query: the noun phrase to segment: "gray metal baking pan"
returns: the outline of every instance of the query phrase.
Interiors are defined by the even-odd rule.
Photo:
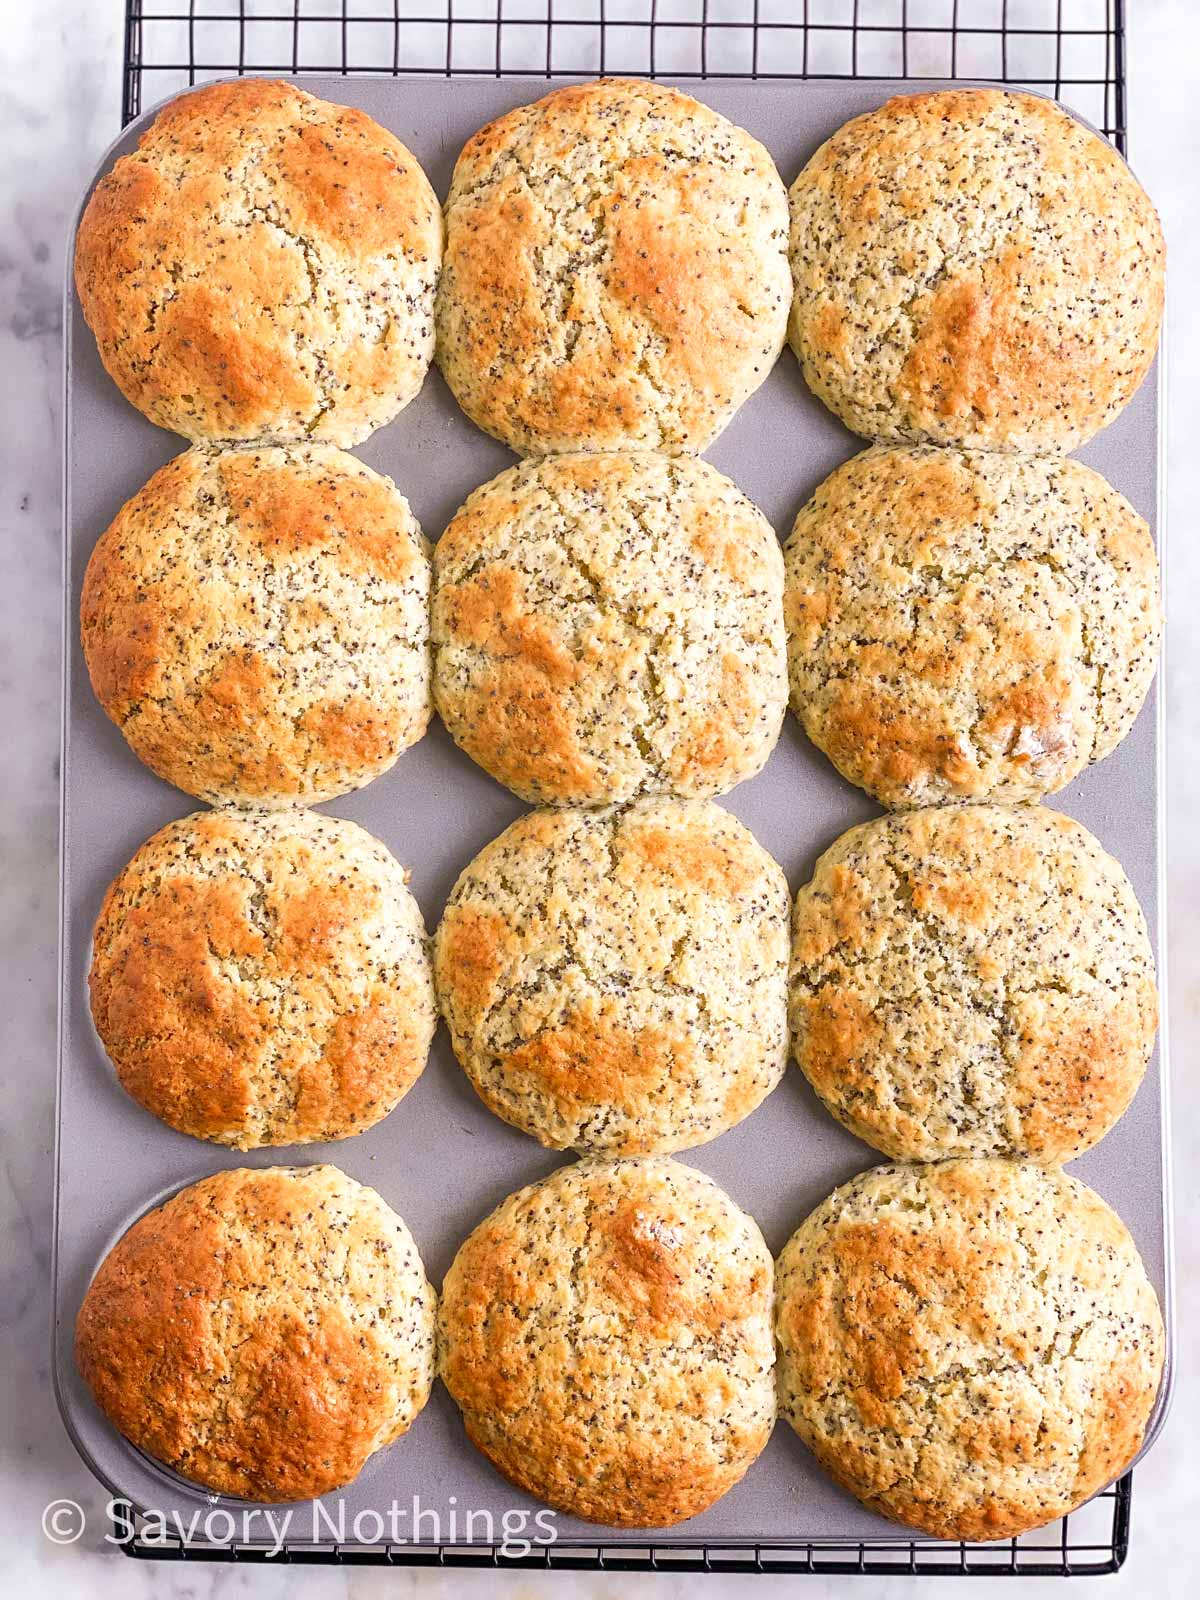
[[[73,1365],[71,1332],[82,1295],[102,1255],[132,1221],[177,1188],[224,1166],[330,1161],[379,1190],[409,1223],[434,1282],[440,1282],[459,1242],[498,1200],[564,1161],[487,1113],[456,1064],[443,1027],[421,1080],[391,1116],[368,1133],[341,1143],[235,1155],[163,1127],[119,1089],[91,1024],[85,989],[92,924],[106,885],[153,830],[197,805],[143,769],[93,699],[77,639],[78,594],[88,554],[117,509],[182,443],[136,414],[105,375],[70,284],[66,304],[65,593],[60,1044],[54,1280],[54,1371],[62,1416],[85,1462],[110,1491],[137,1506],[187,1518],[216,1500],[133,1450],[96,1410]],[[439,724],[377,782],[324,808],[368,827],[412,870],[412,886],[432,931],[458,871],[524,807],[459,752]],[[829,1119],[793,1065],[778,1090],[742,1125],[681,1158],[712,1175],[757,1219],[774,1251],[833,1186],[880,1159]],[[707,1512],[652,1540],[655,1549],[895,1542],[900,1533],[831,1484],[783,1424],[745,1480]],[[861,446],[807,391],[789,351],[707,455],[760,505],[782,537],[821,478]],[[453,1404],[441,1385],[408,1436],[376,1457],[330,1509],[352,1532],[357,1513],[418,1500],[439,1515],[439,1545],[480,1538],[465,1511],[537,1511],[468,1444]],[[1157,686],[1123,747],[1049,802],[1083,821],[1125,865],[1145,910],[1162,967],[1160,699]],[[766,769],[724,800],[784,866],[794,892],[833,838],[878,810],[809,746],[791,715]],[[462,416],[435,370],[415,402],[357,452],[395,480],[434,539],[469,492],[513,460]],[[359,106],[400,135],[444,196],[458,149],[483,122],[548,90],[547,80],[385,80],[332,76],[299,80],[318,95]],[[1132,1230],[1170,1321],[1171,1282],[1164,1040],[1129,1112],[1105,1140],[1071,1168],[1115,1206]],[[687,88],[763,140],[789,183],[820,142],[845,120],[913,85],[863,81],[830,83],[687,83]],[[1082,452],[1156,527],[1159,508],[1159,381],[1155,370],[1125,412]],[[557,1545],[646,1547],[648,1535],[604,1530],[560,1515]],[[133,145],[150,112],[121,134],[98,170]],[[331,1532],[306,1520],[288,1535],[293,1547]],[[430,1517],[404,1537],[430,1543]],[[1169,1366],[1150,1439],[1162,1418],[1171,1379]]]

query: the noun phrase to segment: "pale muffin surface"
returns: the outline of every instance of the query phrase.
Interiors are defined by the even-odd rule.
[[[1009,1155],[1056,1163],[1072,1160],[1103,1137],[1125,1111],[1142,1079],[1154,1043],[1157,1009],[1154,963],[1144,918],[1124,870],[1078,822],[1042,807],[939,807],[880,819],[847,831],[823,856],[796,900],[790,1011],[793,1052],[827,1109],[851,1131],[896,1160],[929,1160],[958,1155]]]
[[[1150,201],[1113,147],[1048,99],[997,89],[955,89],[896,97],[846,124],[819,149],[790,190],[794,297],[788,333],[810,387],[855,432],[867,437],[1033,451],[1071,450],[1113,419],[1139,387],[1156,353],[1164,296],[1164,247],[1161,225]]]
[[[1010,1538],[1069,1513],[1126,1470],[1140,1448],[1162,1376],[1165,1342],[1162,1315],[1135,1246],[1124,1224],[1096,1193],[1060,1171],[1009,1161],[958,1160],[938,1164],[876,1168],[837,1189],[799,1228],[778,1259],[776,1315],[780,1411],[834,1479],[872,1509],[936,1538],[971,1541]]]
[[[432,633],[435,702],[453,737],[479,764],[528,801],[552,804],[603,804],[649,795],[712,796],[760,771],[778,736],[788,696],[782,605],[783,571],[777,538],[764,517],[729,479],[699,460],[624,453],[564,456],[514,467],[474,492],[435,547]]]
[[[564,1512],[615,1527],[667,1527],[703,1511],[743,1477],[767,1442],[775,1417],[771,1315],[773,1263],[758,1228],[710,1178],[666,1158],[577,1162],[510,1196],[464,1241],[445,1280],[439,1326],[439,1371],[461,1410],[469,1439],[518,1487]]]
[[[535,811],[517,820],[473,860],[454,887],[435,938],[435,970],[440,1002],[458,1058],[488,1108],[549,1146],[616,1155],[663,1153],[708,1141],[752,1112],[780,1080],[785,1064],[789,898],[783,872],[740,822],[710,802],[650,800],[615,809]]]

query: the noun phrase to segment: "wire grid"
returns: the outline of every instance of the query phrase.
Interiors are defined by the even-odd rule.
[[[1023,85],[1061,97],[1125,150],[1124,0],[239,0],[127,0],[123,121],[187,85],[236,73],[364,73],[388,75],[554,76],[613,72],[668,77],[804,79],[867,78],[979,78]]]
[[[739,1575],[1006,1576],[1025,1577],[1101,1575],[1118,1571],[1128,1551],[1132,1474],[1128,1475],[1062,1522],[1021,1538],[992,1544],[940,1543],[897,1536],[874,1541],[832,1540],[738,1546],[669,1544],[625,1545],[546,1544],[520,1552],[497,1545],[357,1545],[351,1544],[285,1545],[275,1553],[267,1545],[210,1543],[203,1540],[172,1539],[168,1544],[146,1536],[127,1504],[120,1502],[122,1534],[134,1526],[134,1534],[119,1541],[126,1554],[141,1559],[237,1562],[250,1565],[369,1565],[566,1572],[575,1571],[696,1573],[707,1572]]]
[[[123,121],[190,84],[237,73],[511,76],[585,75],[606,72],[685,78],[835,79],[856,77],[989,79],[1038,89],[1064,99],[1125,151],[1124,0],[239,0],[127,0]],[[1108,1573],[1122,1566],[1128,1547],[1133,1476],[1127,1477],[1051,1528],[998,1544],[975,1545],[892,1538],[725,1547],[681,1544],[536,1546],[525,1555],[494,1545],[338,1545],[286,1547],[273,1558],[263,1546],[151,1541],[142,1528],[122,1545],[130,1556],[168,1560],[405,1565],[534,1569],[808,1574],[1052,1576]]]

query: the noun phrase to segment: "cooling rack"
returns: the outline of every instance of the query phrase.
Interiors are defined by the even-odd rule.
[[[229,73],[304,72],[518,76],[610,72],[671,76],[790,79],[964,77],[1020,84],[1064,98],[1124,151],[1125,131],[1124,0],[439,0],[186,0],[127,0],[123,121],[180,88]]]

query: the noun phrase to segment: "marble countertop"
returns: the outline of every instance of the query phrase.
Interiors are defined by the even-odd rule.
[[[60,591],[61,281],[65,242],[78,196],[118,125],[123,16],[121,0],[11,0],[2,7],[4,77],[0,84],[0,439],[0,517],[8,570],[0,591],[0,701],[10,782],[0,812],[0,1013],[5,1018],[6,1110],[0,1122],[0,1586],[20,1597],[189,1597],[311,1595],[340,1600],[417,1591],[428,1597],[502,1592],[514,1597],[550,1593],[549,1582],[518,1574],[133,1564],[101,1544],[103,1493],[79,1461],[59,1421],[52,1390],[48,1337],[54,1091]],[[1200,214],[1195,201],[1200,155],[1200,102],[1192,66],[1200,49],[1200,10],[1188,0],[1133,0],[1128,7],[1130,157],[1165,217],[1174,286],[1167,341],[1167,521],[1170,527],[1167,654],[1169,943],[1179,1339],[1174,1407],[1159,1442],[1135,1475],[1133,1550],[1122,1574],[1106,1581],[1106,1593],[1160,1598],[1195,1592],[1193,1543],[1200,1498],[1194,1441],[1200,1430],[1200,1082],[1192,1064],[1200,1043],[1200,835],[1191,824],[1200,775],[1200,546],[1190,528],[1200,496],[1200,330],[1185,288],[1200,279]],[[552,1579],[556,1597],[594,1600],[631,1592],[658,1600],[683,1592],[685,1580],[580,1574]],[[788,1588],[815,1597],[863,1581],[709,1578],[704,1592],[719,1600],[736,1591],[767,1600]],[[77,1501],[89,1514],[90,1529],[78,1543],[56,1547],[41,1534],[42,1509],[56,1497]],[[871,1594],[910,1593],[911,1584],[899,1579],[869,1584]],[[1018,1592],[1033,1597],[1057,1582],[1029,1580]],[[954,1594],[974,1594],[989,1580],[962,1580]]]

